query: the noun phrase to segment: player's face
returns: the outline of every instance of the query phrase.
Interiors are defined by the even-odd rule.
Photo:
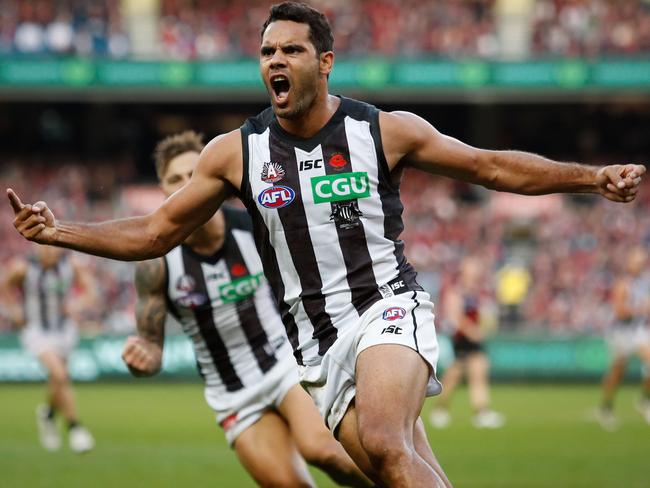
[[[170,161],[163,176],[161,183],[161,187],[166,198],[168,197],[186,184],[190,179],[194,169],[199,159],[199,153],[192,151],[188,151],[177,156]]]
[[[309,38],[309,24],[290,21],[276,21],[269,24],[263,35],[260,56],[260,70],[276,116],[288,119],[293,119],[303,116],[313,104],[319,91],[320,63],[316,50]]]

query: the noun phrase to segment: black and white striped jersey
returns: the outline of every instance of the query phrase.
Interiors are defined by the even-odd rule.
[[[262,264],[256,250],[251,230],[250,218],[243,211],[224,208],[226,231],[224,246],[213,255],[206,257],[196,253],[186,245],[177,246],[166,255],[168,309],[180,323],[184,331],[192,340],[199,370],[207,385],[232,392],[258,382],[266,372],[274,366],[280,354],[290,354],[283,326],[268,285],[263,275]],[[279,351],[283,344],[287,351]]]
[[[22,285],[26,324],[26,329],[37,329],[44,332],[55,333],[63,330],[68,324],[65,308],[65,303],[74,281],[74,270],[68,259],[63,255],[55,266],[46,268],[41,265],[36,258],[28,259],[25,277]]]
[[[403,243],[398,238],[403,228],[398,176],[390,173],[383,152],[379,128],[379,111],[371,105],[341,97],[341,104],[331,119],[314,137],[307,139],[297,138],[282,129],[270,108],[245,123],[241,128],[244,160],[244,172],[240,195],[253,218],[255,239],[267,277],[274,291],[298,364],[316,365],[341,332],[357,323],[360,315],[379,299],[409,290],[421,290],[415,279],[417,275],[403,255]]]

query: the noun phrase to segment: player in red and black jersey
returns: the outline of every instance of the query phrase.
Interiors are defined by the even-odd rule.
[[[450,424],[451,417],[447,409],[455,389],[465,373],[467,379],[471,404],[475,414],[472,421],[477,428],[499,428],[505,423],[504,415],[490,410],[489,385],[489,363],[483,344],[486,333],[484,324],[491,319],[489,311],[493,302],[485,286],[485,273],[481,261],[474,257],[467,257],[462,263],[457,283],[451,286],[445,295],[444,302],[445,318],[455,327],[452,338],[455,360],[447,369],[442,379],[443,390],[438,400],[436,408],[431,412],[430,422],[434,427],[443,428]]]

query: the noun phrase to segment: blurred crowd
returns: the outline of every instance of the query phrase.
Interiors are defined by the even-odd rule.
[[[568,56],[572,57],[621,54],[632,54],[650,51],[650,0],[537,0],[535,4],[533,20],[534,24],[533,54],[552,56]]]
[[[402,236],[406,244],[408,258],[419,271],[419,281],[435,298],[440,325],[444,328],[443,296],[447,288],[455,283],[461,262],[468,256],[476,256],[485,264],[488,278],[486,285],[499,309],[501,328],[523,331],[561,334],[600,333],[612,322],[613,315],[609,300],[613,281],[622,270],[627,249],[636,244],[650,246],[650,183],[642,190],[639,200],[631,205],[615,204],[597,196],[570,197],[555,195],[534,198],[513,196],[490,192],[468,185],[432,177],[427,178],[418,173],[404,178],[402,194],[405,207],[405,231]]]
[[[499,311],[501,329],[561,334],[601,333],[612,320],[609,296],[614,278],[621,269],[626,252],[633,244],[650,244],[650,185],[643,189],[638,201],[630,205],[615,204],[596,196],[570,197],[556,195],[545,197],[513,197],[442,178],[407,172],[402,182],[402,197],[405,208],[405,230],[402,237],[406,244],[406,255],[419,271],[419,281],[433,297],[440,326],[444,328],[443,294],[455,282],[460,264],[466,256],[478,256],[486,268],[486,287]],[[57,214],[68,220],[102,220],[141,213],[156,204],[157,189],[129,185],[128,163],[121,172],[119,164],[63,164],[40,167],[27,161],[3,166],[0,172],[0,183],[10,184],[24,196],[37,196],[47,201]],[[97,309],[84,314],[84,327],[99,332],[126,332],[134,327],[133,264],[75,254],[94,271],[102,300]],[[30,253],[32,245],[21,239],[12,228],[10,211],[0,214],[0,264]],[[9,323],[0,317],[0,331],[9,329]]]
[[[129,55],[130,51],[129,37],[123,27],[119,0],[0,0],[0,55],[67,56],[123,58]]]
[[[497,53],[493,13],[494,0],[451,0],[440,2],[421,0],[314,0],[309,3],[326,14],[333,28],[336,53],[344,55],[378,55],[383,56],[432,54],[446,56],[490,57]],[[257,56],[259,52],[260,28],[267,16],[269,5],[277,2],[266,0],[240,1],[203,1],[163,0],[161,14],[161,38],[167,55],[181,59],[224,57],[236,55]]]
[[[145,52],[152,57],[181,60],[233,58],[258,55],[260,28],[274,0],[159,0],[148,13],[154,27],[150,38],[137,31],[145,25],[139,20],[128,22],[122,5],[131,5],[131,10],[137,11],[136,2],[113,0],[0,0],[0,55],[74,55],[88,57],[124,58]],[[346,56],[418,56],[498,58],[507,39],[499,33],[499,13],[515,7],[517,3],[510,0],[313,0],[308,2],[326,13],[333,26],[336,53]],[[531,40],[530,54],[534,56],[590,56],[604,54],[632,54],[650,51],[650,0],[534,0],[523,4],[531,5],[516,21]],[[153,47],[143,50],[134,49],[133,42],[148,42]]]

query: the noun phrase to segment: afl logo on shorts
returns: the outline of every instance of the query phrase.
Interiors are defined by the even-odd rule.
[[[406,309],[399,307],[391,307],[383,311],[382,317],[384,320],[391,321],[397,320],[403,318],[406,314]]]
[[[285,186],[275,186],[268,188],[259,194],[258,201],[263,207],[272,209],[285,207],[293,201],[295,197],[295,193],[293,189]]]

